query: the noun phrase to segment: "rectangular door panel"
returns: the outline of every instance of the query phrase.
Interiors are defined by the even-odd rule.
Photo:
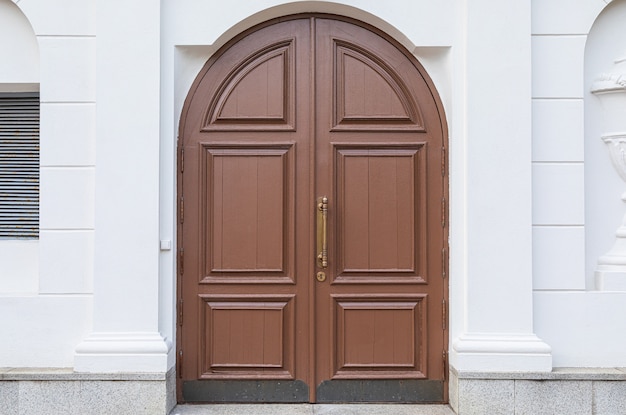
[[[338,268],[334,283],[400,283],[425,281],[426,257],[426,228],[423,222],[424,214],[418,209],[424,209],[422,202],[426,188],[426,173],[425,168],[426,146],[422,144],[396,146],[371,144],[363,145],[342,145],[334,144],[335,157],[337,204],[337,228]]]
[[[294,303],[292,295],[275,296],[259,295],[220,296],[200,295],[201,316],[199,330],[206,335],[202,338],[201,354],[204,358],[200,372],[202,379],[222,379],[276,378],[293,379],[294,335]]]
[[[226,147],[204,146],[205,215],[205,238],[205,276],[202,282],[225,283],[278,283],[293,282],[294,226],[294,194],[292,181],[294,176],[293,144],[262,145],[252,147],[248,144],[232,145]]]
[[[427,353],[426,341],[427,337],[426,313],[427,307],[427,295],[361,295],[333,295],[333,305],[335,317],[335,358],[336,366],[332,379],[344,379],[425,378],[427,374],[425,357]]]

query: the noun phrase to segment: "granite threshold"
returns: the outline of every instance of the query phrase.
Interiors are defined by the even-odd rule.
[[[626,380],[626,368],[569,367],[559,367],[555,368],[550,372],[523,372],[509,371],[497,372],[467,371],[460,371],[451,366],[450,371],[454,373],[458,379],[502,380],[569,380],[592,381],[621,381]]]
[[[566,367],[558,367],[549,372],[541,372],[505,371],[501,372],[465,371],[460,371],[451,366],[450,370],[460,379],[474,379],[497,380],[511,379],[530,380],[626,380],[626,368]],[[53,380],[133,380],[156,381],[165,380],[169,375],[165,372],[128,372],[98,373],[76,372],[71,367],[63,368],[23,368],[5,367],[0,369],[0,380],[14,381]]]
[[[167,379],[169,372],[125,372],[103,373],[97,373],[75,372],[73,368],[17,368],[5,367],[0,369],[0,381],[101,381],[164,381]]]
[[[363,404],[348,404],[233,404],[195,405],[185,404],[176,406],[168,415],[456,415],[448,404],[377,404],[373,403]]]

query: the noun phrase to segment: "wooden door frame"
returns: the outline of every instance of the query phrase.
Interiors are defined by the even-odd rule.
[[[432,79],[415,56],[411,53],[396,39],[384,31],[370,24],[357,19],[333,13],[304,13],[290,14],[268,20],[253,26],[235,35],[212,54],[196,76],[187,93],[179,120],[177,147],[177,200],[177,210],[176,215],[177,221],[176,288],[176,379],[177,401],[182,401],[181,363],[183,358],[182,353],[181,335],[182,327],[182,272],[184,268],[184,257],[183,234],[181,220],[184,214],[183,187],[184,155],[183,148],[185,124],[189,110],[191,100],[204,76],[222,53],[248,35],[277,22],[307,17],[319,17],[347,22],[360,26],[380,36],[391,43],[411,61],[423,78],[429,89],[438,112],[442,134],[442,164],[441,168],[443,177],[442,224],[444,228],[444,234],[445,248],[442,254],[443,260],[443,276],[446,280],[443,285],[445,302],[449,304],[449,287],[448,270],[449,246],[448,242],[449,228],[448,222],[449,210],[448,141],[448,134],[447,121],[442,101]],[[444,362],[444,400],[448,401],[448,376],[447,353],[449,338],[448,307],[444,307],[443,323],[444,349],[442,358]],[[315,377],[313,357],[311,357],[311,372],[309,376],[311,381]],[[311,323],[310,332],[314,331],[316,325]]]

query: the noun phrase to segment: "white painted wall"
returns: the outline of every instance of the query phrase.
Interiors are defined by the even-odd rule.
[[[39,59],[41,72],[15,70],[16,61],[0,59],[0,89],[17,83],[41,84],[41,236],[39,242],[0,242],[0,312],[15,318],[0,320],[0,332],[14,334],[0,345],[0,366],[76,366],[85,371],[137,370],[164,371],[174,364],[176,276],[176,141],[179,115],[188,89],[207,58],[234,35],[266,19],[296,12],[331,12],[355,17],[387,31],[419,58],[435,82],[444,103],[450,135],[450,344],[460,341],[451,359],[458,369],[503,370],[514,368],[543,370],[550,357],[555,366],[626,366],[626,358],[620,348],[626,323],[606,316],[623,315],[626,294],[595,292],[591,274],[596,257],[608,248],[625,207],[618,197],[623,186],[596,137],[598,108],[589,104],[588,83],[625,42],[626,0],[614,0],[608,8],[603,0],[535,0],[506,5],[494,0],[467,1],[351,0],[340,3],[305,1],[281,4],[276,0],[224,2],[185,1],[137,2],[120,16],[116,5],[103,0],[21,0],[16,3],[0,0],[0,56],[14,56],[17,39],[24,39],[18,55],[29,68]],[[608,41],[604,28],[617,24],[620,42]],[[155,354],[156,359],[133,360],[131,348],[143,355]],[[170,241],[173,248],[159,250],[159,241]],[[2,42],[9,27],[12,43]],[[606,11],[591,30],[595,20],[606,6]]]
[[[8,58],[0,59],[0,92],[39,91],[39,49],[35,35],[29,22],[17,6],[9,0],[0,0],[0,56]],[[0,294],[29,294],[37,292],[38,286],[38,240],[0,240]]]
[[[0,60],[0,88],[2,88],[2,84],[11,84],[20,83],[35,84],[39,82],[39,50],[33,29],[29,21],[15,4],[9,0],[2,0],[0,3],[0,56],[12,58],[5,58]]]
[[[0,366],[73,366],[74,347],[88,333],[92,318],[94,209],[93,201],[95,158],[95,70],[95,30],[92,1],[61,1],[24,0],[14,3],[8,0],[0,1],[0,91],[40,90],[41,108],[40,143],[40,239],[28,241],[0,241],[0,313],[11,318],[0,319],[0,332],[6,334],[0,348]]]
[[[535,193],[535,251],[535,317],[537,332],[554,347],[554,366],[624,366],[626,361],[621,345],[626,341],[626,322],[620,317],[626,313],[626,292],[595,292],[594,272],[598,258],[609,250],[626,208],[619,198],[626,187],[611,165],[607,150],[601,140],[603,112],[597,97],[590,93],[592,83],[599,74],[610,69],[615,58],[626,55],[626,1],[614,0],[610,5],[598,1],[581,4],[587,16],[575,14],[564,19],[555,17],[559,12],[554,8],[554,19],[548,19],[543,12],[545,2],[537,1],[538,12],[545,16],[535,28],[537,47],[536,61],[545,63],[534,66],[540,80],[536,90],[543,95],[535,100],[537,116],[534,144],[536,151],[536,182],[547,180],[549,189]],[[549,115],[559,121],[551,124]],[[547,108],[549,113],[540,113]]]
[[[536,0],[532,2],[533,15],[532,35],[533,55],[533,184],[533,278],[535,290],[586,290],[586,283],[584,269],[584,202],[583,69],[584,47],[587,33],[595,17],[605,4],[601,1],[581,1],[577,9],[567,7],[568,13],[563,13],[567,4],[559,0],[542,1]]]
[[[169,369],[168,353],[172,348],[172,339],[160,334],[159,271],[160,93],[160,28],[160,3],[150,0],[136,0],[121,7],[118,3],[102,0],[96,0],[98,32],[96,43],[98,51],[95,61],[98,76],[95,83],[97,90],[96,133],[97,167],[95,173],[95,254],[93,331],[76,347],[74,370],[88,372],[165,372]],[[171,270],[166,279],[174,281]],[[172,315],[167,326],[174,327]]]

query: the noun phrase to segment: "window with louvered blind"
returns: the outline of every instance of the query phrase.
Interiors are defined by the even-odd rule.
[[[39,136],[40,106],[38,93],[0,93],[0,239],[11,239],[38,238],[39,232]]]

